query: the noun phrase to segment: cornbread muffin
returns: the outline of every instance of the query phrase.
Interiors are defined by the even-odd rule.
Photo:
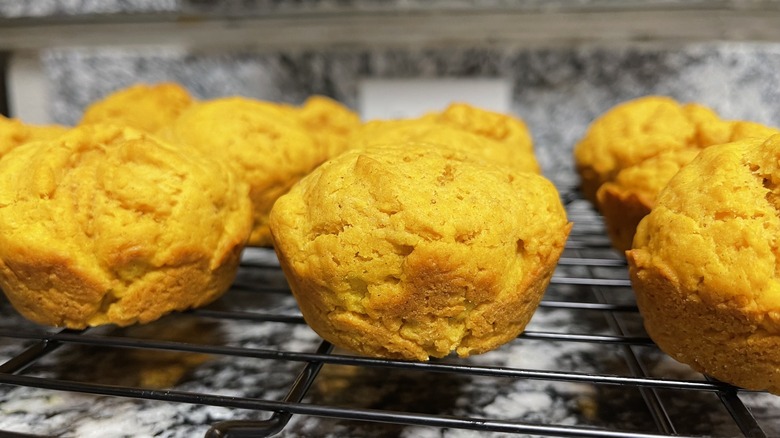
[[[523,122],[512,117],[475,108],[465,104],[453,104],[440,113],[431,113],[416,119],[382,120],[375,120],[366,123],[356,130],[350,140],[350,148],[367,148],[389,144],[424,143],[459,151],[473,156],[477,159],[510,167],[518,171],[540,173],[540,167],[534,154],[530,135]]]
[[[460,128],[478,135],[511,145],[518,149],[533,154],[533,145],[530,133],[526,125],[521,119],[507,115],[486,110],[463,103],[453,103],[440,113],[431,115],[437,122]]]
[[[662,191],[653,210],[639,225],[634,241],[634,249],[627,252],[631,279],[647,331],[660,348],[674,358],[701,372],[745,388],[780,393],[780,284],[778,280],[777,261],[780,256],[776,238],[780,233],[780,163],[780,134],[764,140],[750,138],[705,149],[694,160],[679,171]]]
[[[453,352],[463,357],[497,348],[522,332],[541,299],[561,253],[570,228],[555,187],[540,175],[480,163],[460,152],[418,144],[403,144],[363,150],[350,150],[317,168],[277,201],[269,217],[274,246],[295,297],[308,324],[325,339],[334,344],[370,356],[419,360],[445,356]]]
[[[0,247],[0,286],[12,304],[22,315],[40,324],[78,328],[111,323],[121,326],[152,321],[169,312],[203,305],[216,299],[229,287],[237,268],[241,251],[251,230],[251,214],[246,185],[237,180],[223,165],[191,151],[183,151],[141,131],[123,127],[95,124],[75,128],[55,140],[28,143],[9,152],[0,164]]]
[[[308,98],[298,109],[298,114],[304,124],[328,157],[334,157],[347,149],[349,136],[360,127],[361,123],[359,116],[353,111],[337,101],[324,96],[315,95]]]
[[[11,150],[21,145],[32,141],[52,139],[64,133],[68,128],[58,125],[34,125],[26,124],[17,119],[4,117],[0,114],[0,158]]]
[[[702,149],[695,148],[686,148],[663,152],[640,163],[626,168],[618,173],[614,181],[604,183],[597,191],[597,198],[600,211],[603,217],[606,230],[613,247],[622,253],[631,248],[637,225],[650,211],[658,194],[672,177],[685,165],[694,159]]]
[[[271,246],[271,240],[267,222],[270,210],[277,198],[288,191],[292,185],[326,159],[327,154],[308,132],[306,127],[291,109],[277,104],[239,97],[230,97],[196,103],[160,134],[173,142],[205,153],[209,156],[223,161],[249,186],[255,224],[249,240],[250,246]]]
[[[161,83],[152,85],[144,84],[138,84],[119,90],[92,104],[86,108],[80,124],[104,123],[122,125],[153,133],[169,125],[185,110],[194,103],[194,99],[184,87],[174,83]]]
[[[603,216],[608,234],[614,247],[621,252],[630,249],[638,222],[651,211],[658,194],[680,168],[695,158],[702,148],[686,148],[667,151],[620,171],[613,181],[604,183],[597,191],[597,199],[600,210]],[[721,128],[725,127],[729,131],[721,131],[715,136],[700,140],[701,147],[708,147],[710,141],[719,141],[727,135],[727,141],[734,141],[750,137],[765,138],[780,131],[752,122],[737,121],[716,124]]]
[[[751,122],[723,120],[709,108],[695,104],[681,104],[670,98],[658,96],[650,96],[623,103],[613,108],[593,123],[585,136],[576,146],[574,152],[576,165],[581,177],[581,189],[586,198],[592,201],[604,217],[607,230],[613,246],[620,251],[629,250],[638,223],[651,209],[658,193],[678,170],[695,157],[700,150],[707,147],[753,136],[766,137],[776,130]]]
[[[585,135],[574,148],[574,155],[576,167],[581,179],[581,189],[585,197],[599,207],[596,193],[601,185],[614,179],[619,171],[666,151],[690,148],[700,148],[715,144],[728,142],[731,132],[730,123],[722,120],[712,110],[697,104],[681,104],[671,98],[659,96],[649,96],[629,101],[615,106],[593,122],[588,129]]]

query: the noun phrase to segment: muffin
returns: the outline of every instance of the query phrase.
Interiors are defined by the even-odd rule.
[[[463,104],[453,104],[442,112],[428,114],[416,119],[376,120],[368,122],[355,131],[350,140],[350,148],[367,148],[391,144],[411,144],[426,143],[433,146],[444,147],[470,155],[479,160],[510,167],[519,171],[540,173],[540,168],[533,151],[531,139],[527,129],[521,121],[512,117],[486,111]]]
[[[533,145],[530,133],[524,122],[519,118],[478,108],[464,103],[453,103],[440,113],[430,115],[437,123],[449,125],[511,146],[521,151],[533,154]]]
[[[705,149],[671,179],[659,196],[652,212],[640,222],[634,241],[634,249],[627,252],[631,279],[647,332],[664,352],[698,371],[747,389],[764,390],[780,395],[780,357],[780,286],[776,261],[780,258],[777,240],[780,230],[780,219],[777,212],[780,207],[780,134],[764,140],[750,138]]]
[[[172,146],[141,131],[123,127],[95,124],[75,128],[55,140],[28,143],[12,150],[0,162],[0,250],[0,286],[14,307],[24,316],[37,323],[76,329],[110,323],[121,326],[152,321],[169,312],[205,305],[219,297],[229,286],[235,274],[241,251],[251,230],[251,215],[246,186],[235,178],[225,167],[196,153]]]
[[[613,247],[621,252],[630,249],[637,224],[651,209],[658,193],[678,170],[697,155],[701,149],[714,145],[754,136],[767,136],[776,130],[751,122],[723,120],[712,110],[697,104],[681,104],[671,98],[659,96],[647,96],[618,105],[593,122],[584,138],[576,146],[574,152],[576,165],[581,178],[581,189],[585,197],[592,202],[602,214]]]
[[[293,110],[278,104],[239,97],[230,97],[196,103],[159,134],[174,143],[197,150],[215,159],[225,162],[233,172],[249,185],[253,212],[254,225],[248,244],[252,246],[268,246],[272,244],[268,227],[268,214],[277,198],[288,191],[291,186],[327,158],[327,152],[316,142]]]
[[[26,124],[17,119],[4,117],[0,114],[0,158],[11,150],[21,145],[32,141],[52,139],[64,133],[68,128],[58,125],[34,125]]]
[[[649,213],[655,202],[657,195],[674,175],[700,152],[702,148],[685,148],[667,151],[621,170],[612,181],[604,183],[597,191],[597,202],[602,213],[608,234],[614,248],[622,252],[630,249],[637,226],[640,220]],[[728,127],[728,142],[751,137],[766,138],[775,133],[780,133],[775,129],[751,122],[737,121],[717,124]],[[707,142],[721,140],[725,132],[720,132],[718,136],[699,140],[703,148],[711,145]]]
[[[152,85],[144,84],[137,84],[114,92],[102,99],[93,103],[87,107],[79,124],[91,124],[95,123],[114,124],[130,127],[153,133],[169,125],[185,110],[195,101],[186,89],[176,83],[161,83]]]
[[[442,357],[454,352],[463,357],[497,348],[521,333],[537,307],[563,249],[570,227],[554,185],[539,175],[481,163],[463,153],[450,149],[410,143],[349,151],[321,165],[276,202],[269,218],[276,253],[305,319],[318,334],[335,345],[369,356],[425,361],[432,357]]]
[[[686,164],[693,160],[701,150],[697,148],[687,148],[667,151],[635,165],[626,168],[618,173],[614,181],[607,182],[601,185],[597,192],[598,205],[603,218],[606,230],[613,247],[622,253],[631,248],[637,225],[650,211],[658,194],[672,177]]]
[[[333,157],[345,151],[347,147],[349,136],[361,126],[360,118],[356,113],[339,102],[324,96],[315,95],[308,98],[298,109],[298,115],[310,133],[320,145],[321,149],[325,151],[327,157]]]
[[[614,179],[621,170],[667,151],[690,148],[699,148],[728,141],[731,133],[730,124],[720,119],[718,115],[706,107],[693,103],[681,104],[671,98],[660,96],[649,96],[625,102],[614,107],[598,118],[590,125],[585,135],[574,147],[575,164],[581,180],[581,191],[586,198],[600,208],[596,193],[601,185]]]

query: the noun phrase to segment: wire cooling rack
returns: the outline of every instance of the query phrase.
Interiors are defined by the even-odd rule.
[[[543,302],[523,335],[495,351],[465,359],[452,357],[425,363],[359,357],[336,349],[309,330],[296,307],[272,252],[248,250],[232,289],[221,300],[206,308],[169,316],[149,325],[122,329],[100,327],[82,331],[45,329],[20,319],[7,302],[2,302],[0,329],[0,427],[10,436],[85,436],[92,423],[101,425],[122,424],[121,412],[135,421],[154,411],[154,426],[123,429],[121,435],[236,437],[273,436],[505,436],[509,434],[590,437],[729,436],[765,437],[780,431],[774,395],[745,391],[700,375],[664,355],[644,333],[622,257],[610,248],[600,217],[575,194],[565,197],[569,218],[576,224]]]

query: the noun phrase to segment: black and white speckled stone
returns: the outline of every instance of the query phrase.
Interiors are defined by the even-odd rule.
[[[318,52],[197,54],[168,49],[132,50],[52,50],[43,56],[46,73],[52,86],[51,115],[56,122],[71,124],[78,121],[86,105],[116,89],[137,82],[177,81],[189,88],[196,97],[207,98],[229,95],[241,95],[275,101],[299,103],[312,94],[324,94],[335,98],[356,109],[360,80],[364,78],[431,78],[446,77],[469,78],[507,78],[513,82],[512,112],[525,120],[531,129],[540,163],[546,175],[562,188],[576,184],[571,157],[571,149],[594,118],[619,102],[648,94],[664,94],[682,101],[695,101],[710,106],[726,118],[743,119],[780,126],[780,106],[775,104],[780,97],[780,44],[758,43],[699,43],[683,45],[644,44],[533,49],[461,48],[407,50],[395,49]]]
[[[180,1],[176,0],[26,0],[22,1],[16,0],[0,0],[0,17],[9,18],[53,17],[74,16],[81,16],[91,14],[101,15],[112,14],[155,13],[177,11],[180,7]]]

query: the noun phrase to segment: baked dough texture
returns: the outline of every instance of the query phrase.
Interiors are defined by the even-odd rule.
[[[599,207],[596,194],[600,186],[606,182],[614,180],[619,171],[667,151],[689,148],[700,148],[729,141],[732,132],[730,123],[723,120],[710,109],[695,103],[682,104],[671,98],[662,96],[647,96],[619,104],[595,120],[589,127],[585,135],[574,147],[575,164],[581,179],[581,189],[585,197]]]
[[[701,150],[697,148],[686,148],[663,152],[640,163],[623,169],[616,177],[614,181],[604,183],[597,191],[598,206],[603,217],[606,230],[613,247],[622,253],[631,248],[636,228],[640,222],[650,211],[658,194],[672,177],[686,164],[693,160]]]
[[[17,119],[4,117],[0,114],[0,158],[11,150],[23,144],[38,140],[45,140],[55,138],[64,133],[68,128],[58,125],[33,125],[27,124]]]
[[[509,116],[484,110],[465,104],[451,104],[442,112],[427,114],[419,118],[407,119],[369,121],[355,131],[350,140],[350,148],[366,148],[390,145],[427,143],[431,145],[450,149],[471,155],[476,159],[526,172],[541,173],[540,167],[534,154],[530,133],[522,120]]]
[[[152,321],[169,312],[205,305],[225,292],[234,278],[241,252],[251,229],[251,215],[247,187],[222,165],[198,154],[172,146],[141,131],[118,126],[94,124],[75,128],[55,140],[29,143],[14,149],[0,161],[0,251],[0,286],[12,304],[22,315],[40,324],[78,328],[111,323],[122,326]]]
[[[167,82],[156,84],[138,84],[115,91],[104,98],[93,103],[86,108],[80,124],[90,124],[97,123],[122,125],[152,133],[156,132],[172,123],[185,110],[194,103],[194,99],[185,88],[177,84]]]
[[[658,195],[672,177],[685,165],[694,159],[703,147],[712,146],[705,142],[701,147],[677,149],[662,152],[639,163],[622,169],[612,181],[605,182],[597,191],[597,203],[603,216],[607,232],[614,248],[622,252],[631,248],[634,234],[639,221],[650,212]],[[743,121],[717,123],[721,127],[728,126],[728,138],[724,141],[729,142],[752,137],[765,139],[774,134],[780,133],[778,130],[755,123]],[[716,141],[714,138],[706,141]]]
[[[291,186],[327,158],[327,151],[311,136],[294,109],[274,103],[239,97],[229,97],[196,103],[159,134],[174,143],[197,150],[217,160],[225,162],[233,172],[249,185],[254,219],[254,226],[249,241],[250,246],[268,246],[272,244],[268,227],[268,214],[277,198],[288,191]]]
[[[320,145],[328,158],[336,156],[347,150],[349,138],[361,125],[360,117],[353,111],[339,102],[325,96],[315,95],[309,97],[298,109],[298,115],[310,133]]]
[[[453,103],[440,113],[435,113],[430,116],[439,123],[456,127],[469,132],[513,146],[519,150],[533,154],[533,142],[527,125],[519,118],[483,109],[464,103]]]
[[[419,360],[445,356],[454,351],[463,357],[492,350],[516,337],[524,328],[537,307],[563,249],[570,227],[555,187],[540,175],[475,162],[470,156],[456,151],[419,144],[403,144],[349,151],[323,164],[277,201],[270,216],[274,246],[293,293],[308,324],[325,339],[338,346],[370,356]]]
[[[745,388],[780,393],[780,285],[778,278],[780,219],[778,212],[780,205],[780,134],[765,140],[751,138],[707,148],[677,173],[662,191],[652,212],[640,222],[634,241],[635,248],[627,252],[631,279],[647,332],[663,351],[700,372]]]
[[[671,98],[662,96],[647,96],[617,105],[592,123],[583,139],[576,145],[574,151],[575,163],[581,179],[581,189],[585,197],[591,201],[603,215],[612,246],[621,252],[630,249],[637,224],[651,209],[659,192],[677,171],[696,156],[701,149],[750,137],[767,137],[779,131],[756,123],[721,119],[715,112],[704,106],[694,103],[682,104]]]

